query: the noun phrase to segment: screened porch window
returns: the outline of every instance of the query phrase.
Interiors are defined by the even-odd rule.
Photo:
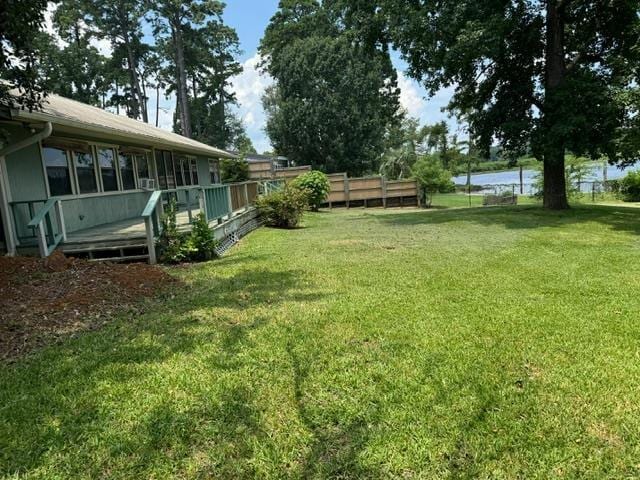
[[[51,196],[69,195],[73,193],[72,189],[71,176],[66,152],[61,149],[50,147],[43,147],[43,153],[50,193]]]
[[[180,161],[181,167],[185,181],[185,185],[192,185],[192,181],[190,169],[189,164],[189,159],[186,157],[181,157]]]
[[[134,165],[134,155],[130,154],[124,154],[120,153],[119,157],[120,171],[122,183],[123,190],[132,190],[136,188],[135,180]]]
[[[73,151],[72,154],[77,176],[79,192],[81,194],[90,193],[94,193],[98,191],[95,167],[95,162],[91,151],[82,152],[78,151]]]
[[[115,156],[113,148],[98,148],[98,163],[99,163],[102,181],[104,191],[118,191],[118,186]]]
[[[176,185],[174,169],[171,152],[169,151],[163,151],[157,150],[155,157],[160,189],[174,189]]]
[[[198,173],[197,165],[197,161],[194,157],[190,162],[191,166],[191,169],[193,185],[197,185],[199,184]]]
[[[174,156],[174,161],[173,163],[176,176],[176,183],[178,187],[179,187],[189,183],[187,183],[187,177],[186,179],[183,175],[183,169],[182,167],[183,161],[181,157],[175,158]]]
[[[219,183],[219,176],[218,163],[216,160],[210,159],[209,162],[209,170],[210,180],[211,184],[215,184]]]
[[[138,178],[141,179],[147,179],[151,178],[148,159],[146,155],[136,155],[136,159]]]

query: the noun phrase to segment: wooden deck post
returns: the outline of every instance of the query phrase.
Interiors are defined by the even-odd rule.
[[[41,257],[46,258],[48,252],[45,228],[44,227],[44,220],[41,220],[37,227],[37,235],[39,251]]]
[[[7,254],[10,256],[15,256],[17,251],[17,242],[14,230],[14,221],[12,213],[9,206],[9,196],[8,177],[6,174],[5,158],[3,155],[0,159],[0,215],[2,218],[2,227],[4,230],[5,243]]]
[[[62,201],[58,200],[55,205],[57,221],[59,230],[63,241],[67,240],[66,226],[65,224],[63,211],[61,202]]]
[[[206,196],[206,192],[204,188],[201,188],[200,190],[199,205],[201,213],[203,213],[208,223],[209,220],[209,216],[207,210]]]
[[[147,246],[149,257],[149,263],[153,265],[157,263],[156,253],[155,248],[155,239],[153,230],[153,226],[151,216],[145,218],[145,225]]]
[[[244,209],[245,211],[248,210],[249,206],[248,187],[247,182],[244,182],[243,188],[244,202]]]

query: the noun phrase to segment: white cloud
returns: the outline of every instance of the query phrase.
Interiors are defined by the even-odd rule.
[[[265,91],[273,82],[272,78],[266,74],[261,74],[258,69],[258,65],[260,61],[260,57],[257,52],[255,55],[248,59],[243,64],[243,72],[232,79],[232,88],[236,95],[238,102],[238,112],[244,123],[248,134],[257,150],[263,152],[271,149],[271,145],[264,131],[266,123],[266,116],[262,106],[262,97]]]
[[[418,118],[422,117],[426,103],[415,81],[411,80],[402,72],[398,72],[398,86],[400,89],[400,103],[410,116]]]

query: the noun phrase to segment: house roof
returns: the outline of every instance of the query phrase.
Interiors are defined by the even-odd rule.
[[[235,158],[234,154],[205,144],[134,119],[109,112],[105,110],[54,94],[49,94],[43,104],[42,110],[30,112],[26,110],[11,110],[11,119],[28,122],[51,122],[55,130],[68,131],[80,131],[86,134],[92,134],[116,140],[181,151],[185,153],[221,158]]]

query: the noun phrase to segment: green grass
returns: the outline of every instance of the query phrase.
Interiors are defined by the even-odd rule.
[[[432,207],[437,209],[446,208],[459,208],[482,207],[483,198],[484,194],[474,194],[468,195],[461,193],[451,193],[449,194],[434,194],[432,202]],[[527,195],[518,195],[518,205],[533,205],[541,202]]]
[[[122,317],[102,330],[81,335],[0,370],[0,476],[4,478],[85,479],[242,478],[572,478],[615,479],[640,477],[640,240],[640,210],[620,207],[580,207],[559,214],[527,207],[444,210],[346,210],[308,215],[302,229],[287,231],[262,229],[252,234],[220,261],[171,270],[188,285],[135,318]]]

